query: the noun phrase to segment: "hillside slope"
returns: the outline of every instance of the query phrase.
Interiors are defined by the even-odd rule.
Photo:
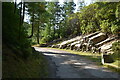
[[[3,80],[5,78],[39,78],[46,77],[47,75],[47,71],[46,62],[43,55],[42,56],[39,52],[35,52],[34,50],[34,55],[28,58],[29,59],[22,59],[24,58],[20,57],[20,54],[22,54],[22,52],[18,50],[15,52],[15,49],[14,51],[5,44],[3,44],[3,53],[2,64],[3,62],[2,66],[3,70],[2,68],[2,76]]]

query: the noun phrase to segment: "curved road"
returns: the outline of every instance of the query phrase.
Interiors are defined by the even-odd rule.
[[[81,55],[72,54],[68,52],[61,50],[46,48],[33,47],[36,49],[36,50],[41,52],[45,55],[48,60],[49,66],[49,70],[50,76],[48,77],[53,78],[117,78],[120,76],[117,73],[113,72],[110,70],[106,68],[98,66],[93,62],[84,58],[85,57],[79,56]]]

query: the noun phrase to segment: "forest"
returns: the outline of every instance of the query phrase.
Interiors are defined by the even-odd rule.
[[[47,67],[47,63],[43,55],[39,55],[39,52],[35,51],[35,49],[31,46],[35,45],[48,44],[54,42],[52,41],[61,40],[72,38],[78,36],[85,35],[99,31],[103,32],[104,33],[109,36],[116,36],[120,37],[120,2],[95,2],[88,5],[86,5],[84,1],[81,2],[79,2],[79,9],[75,13],[76,5],[74,2],[65,2],[61,4],[58,2],[19,2],[21,3],[13,2],[3,2],[2,5],[2,38],[3,54],[2,58],[3,64],[3,78],[11,78],[11,77],[15,78],[19,78],[23,77],[28,78],[38,77],[36,78],[42,77],[46,77],[48,73],[46,69]],[[119,55],[120,48],[119,43],[120,45],[120,42],[118,42],[113,45],[113,51]],[[25,22],[25,15],[29,16],[29,20]],[[37,71],[39,70],[41,71],[37,73],[34,71]],[[40,68],[40,70],[38,66],[42,66]],[[25,69],[22,72],[21,69]]]
[[[31,9],[31,11],[30,12],[28,7],[28,11],[32,14],[30,14],[31,18],[30,19],[31,24],[28,24],[29,26],[34,26],[33,31],[33,33],[29,32],[31,31],[29,29],[28,34],[34,34],[33,35],[33,39],[32,37],[33,42],[38,43],[45,43],[55,40],[53,39],[66,38],[70,36],[75,36],[79,35],[88,34],[96,31],[100,31],[105,32],[108,34],[112,34],[117,35],[119,31],[120,28],[119,27],[120,23],[119,20],[119,3],[113,2],[115,3],[104,3],[106,2],[100,3],[94,3],[88,6],[85,6],[84,2],[81,2],[80,5],[80,11],[74,13],[75,7],[75,3],[71,2],[70,3],[66,3],[62,4],[62,5],[57,2],[55,3],[42,3],[38,4],[43,8],[40,8],[42,13],[38,13],[41,11],[34,9],[37,11],[32,10],[33,7],[29,9]],[[37,9],[37,3],[30,5],[32,6],[36,6]],[[22,25],[28,25],[26,23]],[[46,11],[43,10],[47,9],[46,10]],[[27,27],[30,28],[32,27]],[[42,21],[43,20],[45,21]]]

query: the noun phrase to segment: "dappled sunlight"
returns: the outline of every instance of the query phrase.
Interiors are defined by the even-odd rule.
[[[44,55],[51,56],[57,56],[54,54],[43,53]]]
[[[76,54],[75,55],[71,53],[69,53],[66,51],[58,50],[47,48],[48,49],[38,48],[39,51],[43,52],[44,55],[50,57],[50,58],[55,64],[57,69],[56,74],[57,77],[68,78],[97,78],[95,77],[100,78],[113,78],[111,77],[117,78],[117,74],[114,73],[114,75],[112,72],[105,68],[98,66],[94,63],[89,60],[88,60],[81,56]]]
[[[86,63],[82,63],[77,62],[73,64],[77,65],[86,65]]]
[[[2,25],[3,45],[5,45],[3,52],[3,58],[2,60],[4,65],[3,68],[7,68],[3,70],[3,78],[41,78],[47,78],[48,74],[52,74],[56,78],[117,78],[118,74],[115,73],[120,71],[118,64],[120,55],[119,56],[120,50],[120,14],[120,2],[95,2],[88,5],[86,3],[87,0],[74,0],[70,0],[70,2],[66,0],[56,0],[60,2],[52,2],[47,0],[38,2],[27,2],[24,0],[14,0],[10,2],[2,2],[1,7],[2,18],[0,21],[2,21]],[[108,69],[103,65],[108,65],[108,63],[111,70]],[[110,71],[114,68],[117,72]],[[60,48],[58,49],[53,49],[55,48]],[[63,49],[64,50],[59,50],[59,49]]]

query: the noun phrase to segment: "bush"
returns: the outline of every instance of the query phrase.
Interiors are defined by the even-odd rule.
[[[91,33],[97,31],[97,27],[96,27],[95,23],[91,23],[87,25],[86,30],[87,33]]]
[[[114,53],[113,54],[114,59],[119,59],[120,61],[120,41],[118,41],[112,44],[112,49]]]
[[[102,31],[102,32],[106,32],[107,33],[111,32],[110,27],[110,22],[109,24],[108,20],[104,20],[104,22],[103,20],[100,26]]]
[[[111,28],[111,32],[114,34],[118,34],[118,33],[120,30],[120,26],[116,25],[113,24]]]
[[[120,4],[116,6],[116,13],[115,11],[116,17],[119,21],[120,20]]]
[[[87,33],[86,32],[84,24],[83,26],[81,26],[82,35],[83,34]]]

